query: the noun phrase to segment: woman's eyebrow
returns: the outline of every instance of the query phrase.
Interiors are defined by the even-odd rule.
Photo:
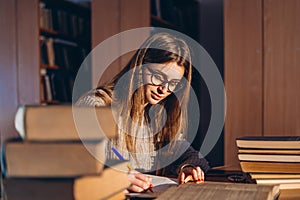
[[[155,72],[153,73],[157,73],[163,76],[165,77],[163,78],[167,78],[167,75],[159,70],[160,69],[154,69],[148,68],[148,69],[151,73]]]
[[[182,80],[180,79],[172,79],[169,81],[174,81],[179,82]]]
[[[151,72],[159,73],[160,75],[164,76],[164,78],[168,81],[176,81],[180,82],[181,79],[174,79],[168,80],[168,76],[163,72],[159,71],[161,70],[155,69],[150,69]]]

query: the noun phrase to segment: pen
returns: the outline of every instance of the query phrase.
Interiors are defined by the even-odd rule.
[[[147,190],[150,190],[150,192],[154,193],[152,189],[153,185],[151,183],[150,186]]]
[[[123,156],[117,151],[118,150],[113,147],[111,148],[112,150],[120,160],[124,161],[125,160]],[[134,170],[134,169],[130,164],[129,162],[127,165],[127,166],[129,169],[130,170]],[[149,185],[151,186],[147,189],[144,191],[150,190],[153,194],[152,185],[152,184]]]
[[[118,150],[113,147],[112,148],[112,149],[112,150],[120,160],[124,161],[125,160],[123,156],[117,151]],[[130,170],[134,170],[134,169],[130,164],[129,162],[127,165],[127,166],[129,169]]]

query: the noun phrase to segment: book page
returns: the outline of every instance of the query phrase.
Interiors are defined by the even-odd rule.
[[[164,177],[160,176],[150,175],[150,176],[152,179],[153,188],[152,189],[154,193],[160,193],[164,191],[168,188],[175,185],[178,185],[177,179],[173,178]]]
[[[149,190],[145,192],[141,193],[130,193],[126,194],[126,197],[130,199],[131,198],[137,198],[150,199],[157,198],[158,196],[169,188],[173,186],[177,186],[178,184],[177,179],[175,178],[170,178],[161,176],[149,175],[152,179],[152,183],[153,187],[152,186],[153,193],[150,191]]]
[[[164,192],[158,196],[157,200],[171,199],[175,198],[179,200],[194,199],[227,199],[234,200],[249,199],[272,200],[277,198],[279,193],[279,188],[274,186],[260,186],[252,184],[223,183],[213,182],[206,182],[202,184],[182,184],[177,187],[173,187],[169,188]]]

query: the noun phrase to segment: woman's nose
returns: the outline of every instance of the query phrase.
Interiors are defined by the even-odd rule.
[[[161,94],[163,94],[167,92],[168,90],[168,83],[161,85],[158,87],[158,92]]]

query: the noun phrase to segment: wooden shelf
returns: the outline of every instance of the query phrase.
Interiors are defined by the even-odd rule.
[[[41,71],[43,69],[47,70],[45,69],[50,69],[55,70],[60,69],[60,67],[55,65],[43,64],[41,64]]]
[[[72,101],[72,96],[73,86],[77,72],[82,62],[89,53],[91,46],[91,37],[90,32],[91,26],[90,15],[91,11],[87,8],[78,5],[74,3],[63,0],[39,0],[39,35],[40,47],[39,51],[40,57],[40,98],[40,103],[46,104],[69,103]]]
[[[48,34],[54,36],[58,35],[58,32],[54,30],[42,27],[40,27],[40,32],[43,34]]]

